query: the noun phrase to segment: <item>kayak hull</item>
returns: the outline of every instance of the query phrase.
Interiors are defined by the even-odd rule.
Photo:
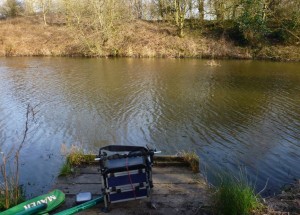
[[[32,209],[30,208],[34,208],[39,209],[38,205],[47,204],[47,207],[44,209],[34,214],[43,214],[53,210],[59,206],[63,203],[65,199],[65,195],[62,191],[58,190],[53,190],[53,191],[43,195],[34,198],[20,204],[0,213],[0,215],[15,215],[19,213],[22,213],[27,214],[26,211]]]

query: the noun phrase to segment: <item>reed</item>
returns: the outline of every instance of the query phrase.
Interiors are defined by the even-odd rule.
[[[14,206],[24,201],[25,201],[24,192],[24,191],[21,186],[10,183],[6,185],[4,183],[0,185],[0,211],[2,211]],[[15,179],[10,180],[13,182],[14,180]]]
[[[22,138],[19,144],[13,144],[10,148],[4,147],[4,140],[0,140],[1,144],[0,145],[0,158],[1,156],[0,165],[0,172],[1,178],[3,182],[0,186],[0,210],[4,210],[9,208],[20,203],[25,199],[23,190],[20,184],[20,178],[19,174],[20,160],[21,151],[25,145],[28,135],[30,131],[31,124],[35,122],[35,116],[36,112],[33,110],[38,106],[32,107],[29,103],[27,106],[25,126]]]

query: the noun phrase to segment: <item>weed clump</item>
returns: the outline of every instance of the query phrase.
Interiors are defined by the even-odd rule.
[[[94,155],[87,155],[85,154],[83,149],[79,147],[75,146],[72,146],[69,151],[69,152],[66,153],[66,161],[63,165],[60,170],[59,176],[67,176],[73,173],[74,173],[74,167],[80,166],[80,165],[88,163],[92,163],[94,161],[95,157]],[[64,152],[66,151],[66,147],[64,144],[62,147],[62,151]]]
[[[198,155],[194,152],[188,152],[184,151],[179,154],[183,157],[183,159],[184,161],[189,164],[189,165],[194,173],[198,173],[199,171],[199,166],[200,160]]]

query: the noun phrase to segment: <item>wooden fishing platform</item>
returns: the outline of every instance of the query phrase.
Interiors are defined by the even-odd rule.
[[[205,207],[209,205],[210,193],[208,186],[203,176],[199,173],[194,173],[182,157],[172,156],[155,156],[152,175],[154,186],[151,197],[143,199],[111,204],[111,210],[108,214],[116,215],[129,214],[150,214],[154,215],[163,214],[210,214],[205,211]],[[98,163],[93,163],[88,165],[84,165],[76,169],[76,174],[65,177],[58,177],[57,181],[54,188],[62,190],[66,195],[66,202],[54,212],[57,212],[69,208],[75,205],[75,198],[77,193],[84,192],[91,192],[94,198],[101,195],[101,177]],[[104,207],[104,203],[100,203],[100,204],[77,214],[85,214],[89,215],[106,214],[100,211]]]

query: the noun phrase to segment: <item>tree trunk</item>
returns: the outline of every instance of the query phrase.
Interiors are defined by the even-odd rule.
[[[174,12],[173,10],[174,18],[176,26],[179,26],[179,11],[180,13],[179,2],[181,0],[175,0],[174,3]]]
[[[267,15],[268,5],[267,0],[264,0],[263,4],[262,17],[263,22],[267,21],[266,20]]]
[[[47,25],[46,17],[46,13],[43,13],[43,16],[44,24]]]
[[[199,19],[201,23],[204,21],[204,0],[198,0],[198,7]]]
[[[179,37],[183,38],[184,36],[184,30],[183,32],[184,28],[183,30],[184,26],[184,15],[182,14],[180,14],[179,21]]]
[[[165,21],[165,14],[164,16],[165,12],[164,14],[165,7],[164,0],[159,0],[158,4],[159,8],[159,13],[163,21],[164,19]]]
[[[187,7],[187,3],[189,3],[185,0],[177,0],[176,9],[178,20],[176,24],[176,25],[178,29],[178,36],[182,38],[183,36],[184,38],[184,24],[186,11]]]
[[[222,1],[223,0],[216,0],[214,3],[214,7],[217,20],[218,21],[223,21],[224,19],[224,5]]]

